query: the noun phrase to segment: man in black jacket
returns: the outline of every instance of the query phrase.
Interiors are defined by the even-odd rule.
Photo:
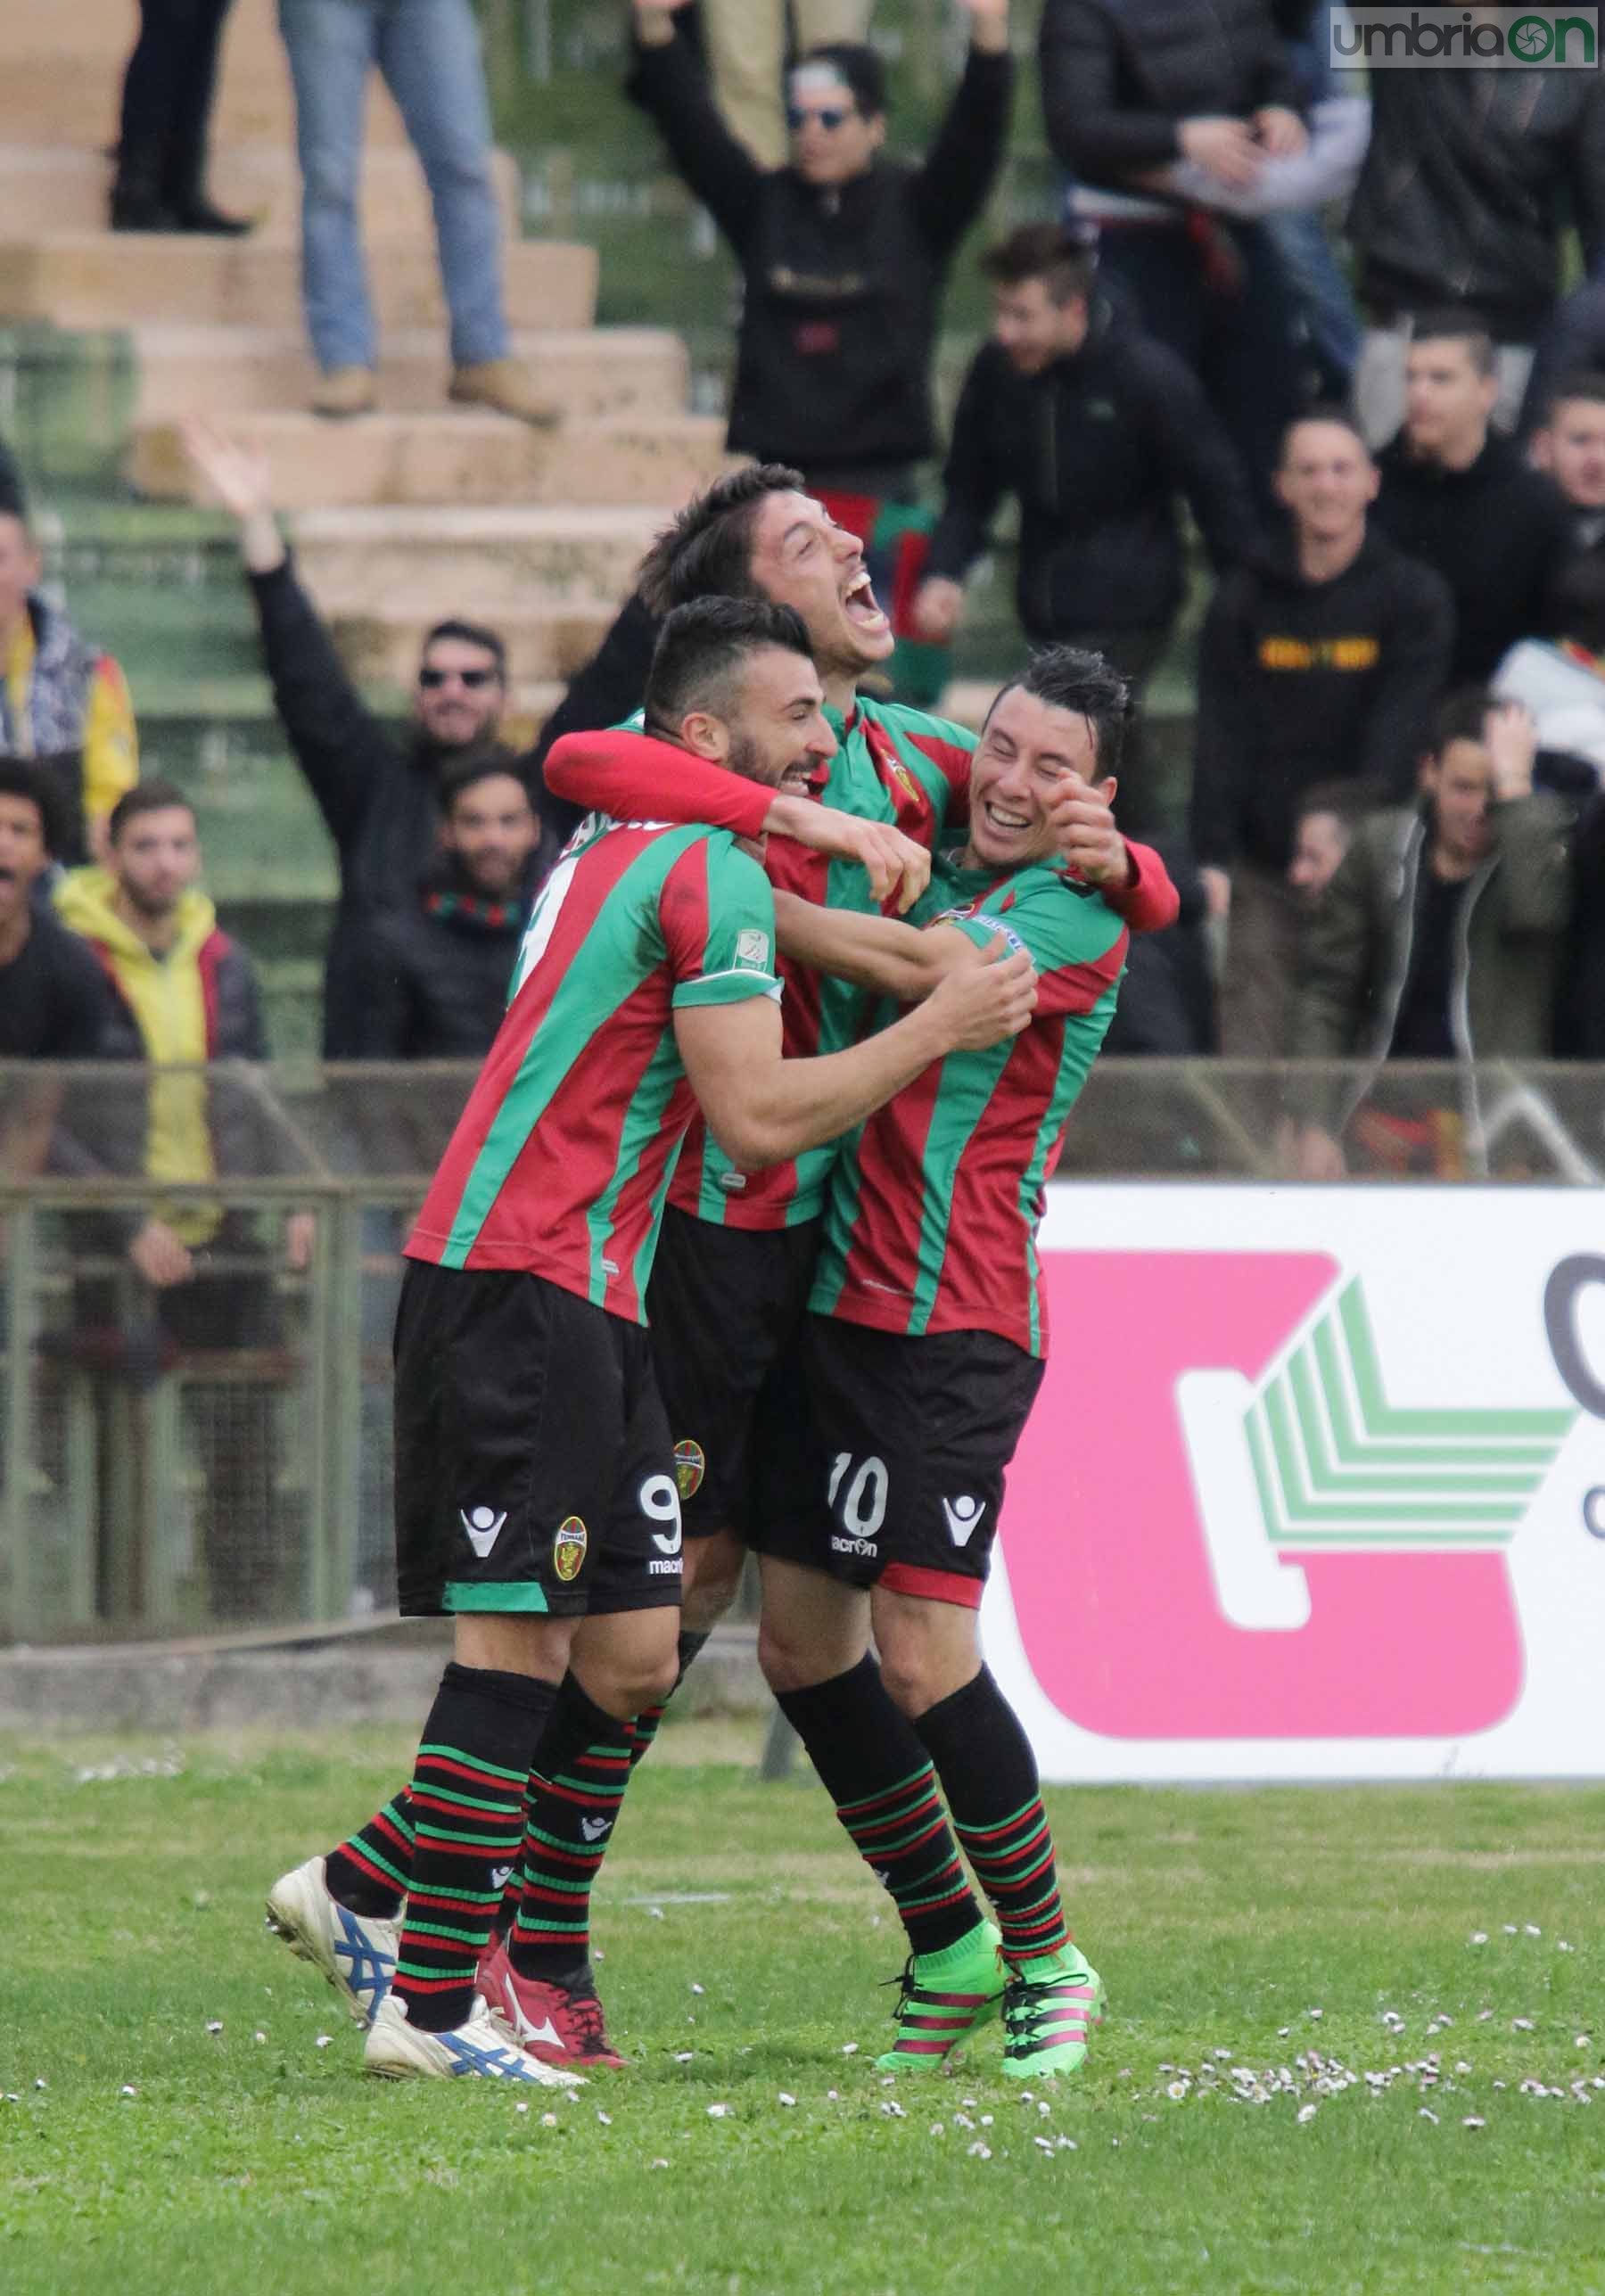
[[[1021,226],[982,261],[994,289],[994,338],[975,358],[959,399],[944,477],[946,498],[914,613],[920,636],[946,644],[960,617],[964,578],[983,549],[1002,497],[1012,493],[1021,506],[1016,606],[1025,633],[1037,644],[1066,643],[1107,656],[1127,679],[1134,707],[1165,647],[1185,588],[1178,499],[1189,504],[1218,571],[1237,561],[1252,538],[1250,497],[1235,455],[1191,372],[1165,347],[1092,300],[1092,259],[1074,237],[1056,224]],[[1148,835],[1154,815],[1129,738],[1122,784],[1124,818],[1138,835]]]
[[[1597,70],[1378,70],[1370,75],[1371,137],[1346,226],[1357,257],[1357,286],[1370,322],[1356,378],[1355,402],[1370,442],[1379,445],[1397,427],[1403,411],[1404,358],[1418,317],[1458,300],[1484,317],[1498,349],[1498,421],[1511,428],[1535,343],[1556,304],[1562,238],[1568,222],[1579,230],[1591,271],[1605,244],[1605,87]]]
[[[1418,318],[1406,358],[1405,425],[1378,457],[1382,478],[1375,522],[1403,552],[1436,568],[1449,585],[1456,612],[1452,676],[1456,684],[1486,682],[1509,648],[1519,639],[1548,633],[1548,592],[1571,542],[1567,505],[1551,479],[1529,468],[1513,445],[1489,429],[1497,391],[1494,341],[1481,321],[1461,310],[1447,310]]]
[[[1209,7],[1181,8],[1173,0],[1047,0],[1039,33],[1042,97],[1049,145],[1077,182],[1076,210],[1099,225],[1100,268],[1131,297],[1148,328],[1196,371],[1254,480],[1263,485],[1274,464],[1279,439],[1301,395],[1293,298],[1265,227],[1181,205],[1162,194],[1161,175],[1181,160],[1192,161],[1231,192],[1248,190],[1265,159],[1293,156],[1306,144],[1299,84],[1268,0],[1213,0]]]
[[[513,967],[531,901],[557,855],[556,839],[542,831],[512,756],[492,753],[450,770],[440,782],[441,856],[418,884],[416,902],[388,911],[374,927],[371,985],[360,1049],[363,1057],[401,1060],[480,1060],[488,1050],[504,1014]]]
[[[1221,1002],[1222,1050],[1236,1057],[1276,1058],[1286,1052],[1301,909],[1287,877],[1300,795],[1317,782],[1366,779],[1401,800],[1409,792],[1426,721],[1447,679],[1453,614],[1446,588],[1435,572],[1403,557],[1367,524],[1379,476],[1360,436],[1343,414],[1319,410],[1289,426],[1276,481],[1291,532],[1265,539],[1252,558],[1220,584],[1201,637],[1191,836],[1214,916],[1230,920]]]
[[[193,422],[185,430],[192,459],[239,523],[242,553],[259,621],[266,666],[284,733],[338,851],[340,899],[325,959],[323,1051],[332,1060],[361,1056],[367,935],[383,912],[408,903],[437,850],[439,789],[442,774],[494,744],[506,702],[504,647],[494,631],[455,620],[439,622],[424,639],[408,734],[391,729],[368,711],[343,669],[322,620],[299,580],[273,513],[264,458],[234,445],[208,425]]]

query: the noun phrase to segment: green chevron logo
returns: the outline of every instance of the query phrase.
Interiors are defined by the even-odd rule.
[[[1279,1549],[1495,1547],[1509,1543],[1578,1414],[1572,1409],[1400,1409],[1387,1401],[1361,1280],[1350,1280],[1268,1373],[1245,1418],[1246,1433],[1267,1536]]]

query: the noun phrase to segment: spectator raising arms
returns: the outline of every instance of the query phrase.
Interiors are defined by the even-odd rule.
[[[20,500],[0,506],[0,756],[34,761],[54,791],[61,824],[55,857],[71,863],[103,849],[104,825],[114,805],[138,778],[137,745],[132,707],[123,673],[116,660],[84,641],[64,613],[45,602],[38,588],[42,564]]]
[[[1291,531],[1265,539],[1252,559],[1220,584],[1201,640],[1191,836],[1216,917],[1230,916],[1222,1004],[1222,1049],[1237,1057],[1273,1058],[1286,1054],[1300,905],[1287,879],[1301,795],[1314,784],[1365,779],[1401,798],[1407,793],[1424,728],[1446,680],[1453,613],[1444,581],[1369,529],[1368,510],[1377,493],[1378,473],[1357,432],[1340,411],[1316,410],[1288,427],[1275,481]]]
[[[457,621],[438,623],[424,640],[408,734],[385,728],[365,706],[341,663],[325,627],[299,581],[272,511],[265,459],[235,446],[207,424],[189,424],[185,439],[195,465],[239,523],[242,553],[258,613],[266,664],[286,737],[338,850],[341,876],[339,904],[325,961],[323,1051],[327,1058],[358,1057],[362,1049],[367,931],[382,911],[408,904],[438,849],[439,791],[442,776],[494,744],[506,702],[504,647],[495,632]]]
[[[800,468],[813,491],[824,486],[886,493],[934,450],[930,374],[939,299],[954,251],[987,198],[1003,157],[1013,82],[1008,40],[1008,0],[963,0],[972,25],[968,64],[942,131],[924,165],[910,166],[883,157],[887,124],[884,67],[873,48],[838,43],[804,54],[789,82],[790,164],[763,169],[726,128],[690,47],[674,31],[687,0],[636,0],[636,50],[630,93],[655,121],[680,172],[729,242],[743,272],[744,292],[729,423],[730,449]]]
[[[1017,609],[1025,633],[1038,644],[1064,643],[1106,656],[1128,681],[1134,706],[1166,643],[1185,586],[1178,507],[1188,503],[1219,571],[1239,558],[1252,533],[1248,493],[1234,453],[1192,374],[1165,347],[1093,299],[1091,256],[1060,226],[1023,225],[982,261],[994,289],[993,338],[972,364],[959,400],[944,479],[946,499],[914,614],[922,636],[945,642],[960,615],[963,579],[985,544],[1000,500],[1012,493],[1021,506]],[[1137,835],[1155,826],[1129,735],[1122,783],[1123,819]]]
[[[1417,319],[1406,357],[1406,410],[1403,428],[1378,457],[1382,477],[1375,519],[1399,548],[1436,568],[1449,585],[1456,610],[1453,673],[1455,683],[1486,682],[1512,643],[1549,630],[1549,589],[1571,540],[1566,505],[1551,479],[1527,466],[1512,443],[1489,431],[1497,390],[1494,342],[1478,317],[1452,309]]]
[[[1161,195],[1168,169],[1184,159],[1233,191],[1251,187],[1264,160],[1296,154],[1306,143],[1297,76],[1266,0],[1215,0],[1208,8],[1180,9],[1173,0],[1046,0],[1039,35],[1042,96],[1049,145],[1077,183],[1075,208],[1099,226],[1099,266],[1112,284],[1130,295],[1148,328],[1194,369],[1255,481],[1263,484],[1273,465],[1279,439],[1301,395],[1293,300],[1270,235],[1262,224],[1212,216]]]
[[[783,95],[789,16],[798,48],[805,51],[833,42],[864,42],[872,0],[793,0],[788,9],[787,0],[701,0],[699,13],[702,37],[708,54],[715,96],[728,128],[762,168],[782,167],[787,156],[787,128]]]

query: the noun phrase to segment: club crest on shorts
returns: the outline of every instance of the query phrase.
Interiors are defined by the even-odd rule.
[[[676,1482],[681,1501],[689,1500],[701,1486],[705,1476],[705,1455],[701,1445],[694,1440],[688,1439],[675,1444],[672,1455]]]
[[[555,1536],[553,1552],[554,1568],[558,1578],[565,1584],[573,1582],[584,1563],[588,1542],[587,1527],[578,1516],[570,1516],[559,1526]]]

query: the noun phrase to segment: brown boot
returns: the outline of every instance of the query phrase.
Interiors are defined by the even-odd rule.
[[[448,396],[454,402],[487,407],[541,428],[553,426],[560,420],[561,409],[556,402],[540,392],[523,366],[511,357],[465,366],[454,369]]]
[[[317,415],[332,418],[351,417],[373,411],[376,404],[375,377],[372,370],[357,365],[334,368],[322,375],[311,399],[311,410]]]

